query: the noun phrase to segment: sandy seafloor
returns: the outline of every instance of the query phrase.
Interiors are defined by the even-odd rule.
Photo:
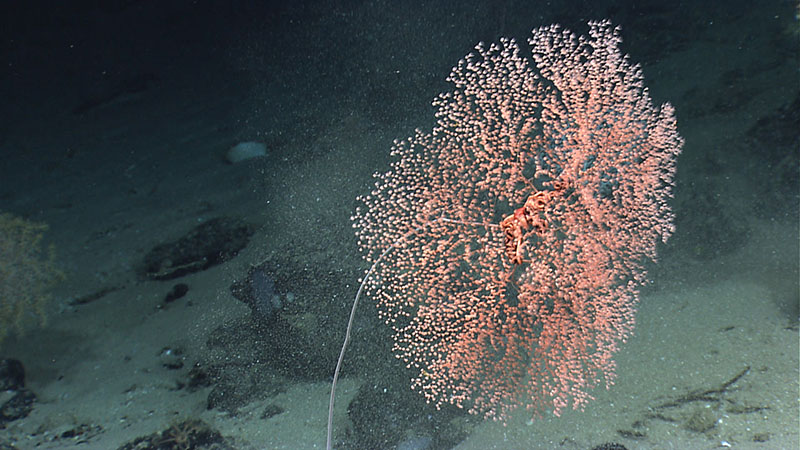
[[[587,408],[529,422],[523,410],[505,425],[474,420],[459,449],[586,449],[612,441],[631,449],[798,448],[798,194],[764,195],[765,189],[785,189],[762,163],[764,149],[746,133],[760,120],[789,105],[798,95],[798,24],[792,2],[765,2],[759,7],[720,2],[678,12],[667,6],[535,5],[504,4],[504,15],[483,4],[364,2],[277,7],[274,13],[200,4],[157,7],[146,3],[103,9],[73,7],[40,16],[20,14],[19,23],[53,28],[15,27],[3,62],[0,185],[0,209],[50,226],[45,240],[55,246],[66,280],[55,288],[46,323],[3,341],[0,356],[20,359],[37,400],[31,414],[0,429],[0,442],[19,448],[112,449],[186,418],[199,418],[221,432],[237,448],[324,448],[329,379],[290,381],[276,394],[250,402],[233,415],[206,408],[208,390],[176,389],[176,383],[204,353],[209,334],[222,324],[237,324],[251,313],[230,295],[229,285],[268,254],[287,253],[302,265],[356,276],[362,268],[349,220],[357,195],[370,189],[371,173],[388,169],[391,141],[432,125],[431,98],[444,89],[447,72],[476,42],[509,33],[561,21],[608,17],[621,24],[631,58],[641,63],[655,102],[673,102],[686,146],[679,162],[675,204],[679,228],[642,294],[635,333],[616,355],[618,379],[610,390],[596,389]],[[217,216],[238,216],[258,227],[248,246],[236,257],[218,266],[168,282],[141,280],[135,272],[145,253],[157,244],[181,236],[197,224]],[[698,232],[680,223],[680,215],[704,217],[694,196],[702,188],[735,225],[718,230],[711,243],[680,249],[681,235]],[[668,411],[677,421],[645,419],[660,406],[695,392],[712,390],[743,373],[715,402],[694,401]],[[345,408],[365,379],[350,372],[339,385],[335,426],[340,439],[349,425]],[[231,165],[223,160],[228,147],[248,139],[267,143],[267,157]],[[165,347],[181,348],[188,366],[177,371],[163,368],[158,355]],[[346,311],[357,286],[354,278],[341,295],[304,300],[326,302],[339,313]],[[702,433],[686,429],[687,419],[710,409],[716,424]],[[190,285],[188,296],[164,307],[163,297],[176,281]],[[264,420],[260,414],[267,404],[278,404],[284,412]],[[74,300],[107,289],[111,291],[88,304],[75,305]],[[94,431],[73,439],[62,434],[82,425]],[[125,79],[152,79],[141,88],[125,88]],[[376,315],[366,299],[358,316]],[[76,109],[93,98],[99,100],[87,109]],[[636,21],[660,24],[658,31]],[[369,338],[355,330],[354,341]],[[344,328],[344,321],[324,325]]]

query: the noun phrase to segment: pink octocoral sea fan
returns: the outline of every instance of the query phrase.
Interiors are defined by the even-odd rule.
[[[655,259],[657,241],[666,241],[673,231],[673,215],[669,206],[676,159],[682,147],[671,104],[654,107],[643,82],[642,71],[619,52],[620,32],[606,21],[590,23],[589,37],[577,36],[555,25],[535,30],[529,42],[534,64],[522,56],[514,39],[479,47],[459,62],[448,78],[455,88],[435,99],[437,123],[431,133],[420,132],[394,145],[392,170],[378,175],[374,190],[364,197],[353,218],[361,249],[372,266],[363,283],[368,295],[376,301],[381,315],[394,331],[394,351],[416,374],[411,385],[438,406],[449,402],[490,418],[505,419],[512,409],[522,405],[537,414],[548,409],[558,415],[565,407],[582,408],[590,397],[589,391],[598,384],[611,385],[616,370],[612,355],[632,331],[639,286],[646,281],[645,261]]]

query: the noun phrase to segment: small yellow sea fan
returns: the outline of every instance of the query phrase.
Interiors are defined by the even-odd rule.
[[[43,325],[45,318],[45,306],[50,297],[49,291],[56,282],[63,278],[63,274],[54,265],[54,252],[52,247],[43,250],[41,243],[44,232],[48,229],[47,225],[27,221],[7,213],[0,213],[0,341],[13,330],[21,334],[31,318],[35,318]]]

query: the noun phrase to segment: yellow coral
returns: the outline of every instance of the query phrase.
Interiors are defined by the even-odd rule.
[[[54,265],[54,248],[43,249],[41,243],[44,232],[48,229],[47,225],[27,221],[7,213],[0,213],[0,341],[13,330],[19,334],[23,332],[26,324],[33,318],[44,324],[45,316],[45,306],[50,297],[49,291],[56,282],[63,278],[63,274]]]

